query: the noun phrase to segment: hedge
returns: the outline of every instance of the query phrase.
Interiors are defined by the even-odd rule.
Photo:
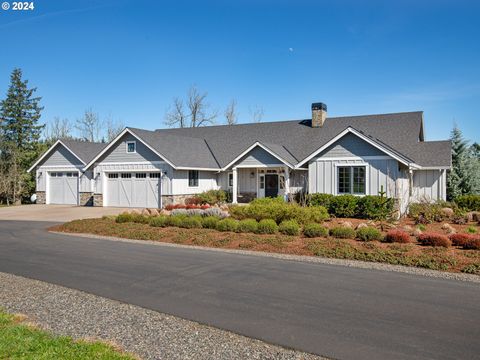
[[[257,231],[258,227],[258,222],[254,219],[243,219],[245,220],[241,220],[238,225],[237,231],[243,233],[254,233]]]
[[[258,223],[257,232],[257,233],[262,234],[271,234],[275,233],[278,229],[278,226],[274,220],[270,219],[263,219]]]
[[[280,224],[278,229],[280,233],[293,236],[298,235],[300,231],[300,227],[298,223],[294,220],[285,220]]]
[[[458,196],[455,200],[455,203],[461,208],[468,211],[480,211],[480,195],[460,195],[462,196]]]
[[[374,240],[378,241],[382,240],[383,237],[381,232],[377,229],[373,227],[364,227],[357,230],[357,234],[356,235],[359,240],[366,241],[374,241]]]
[[[330,230],[330,235],[336,238],[353,239],[356,237],[356,231],[349,227],[345,227],[339,226],[341,227],[335,227]]]
[[[329,233],[328,229],[316,223],[309,223],[304,226],[303,232],[304,236],[311,238],[316,237],[327,237]]]

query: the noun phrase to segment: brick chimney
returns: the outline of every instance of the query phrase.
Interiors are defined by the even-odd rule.
[[[311,122],[312,127],[316,128],[317,127],[322,127],[326,119],[327,113],[327,105],[323,103],[319,102],[320,103],[312,103],[312,124]]]

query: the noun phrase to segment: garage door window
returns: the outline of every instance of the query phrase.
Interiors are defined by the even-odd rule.
[[[51,175],[49,176],[53,177],[57,177],[57,173],[55,172],[53,172],[49,174]]]
[[[116,173],[109,173],[108,176],[108,178],[113,179],[114,179],[118,178],[118,174]]]
[[[161,177],[160,174],[161,173],[150,173],[149,176],[151,178],[159,178]]]
[[[136,173],[135,176],[135,178],[146,178],[146,173]]]
[[[131,174],[129,173],[122,173],[121,176],[121,178],[131,178]]]

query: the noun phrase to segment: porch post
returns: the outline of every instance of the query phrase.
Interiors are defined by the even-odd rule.
[[[232,203],[236,204],[237,202],[238,185],[238,181],[237,168],[235,167],[231,170],[233,170],[233,175],[232,194]]]
[[[284,183],[285,189],[285,195],[287,195],[287,199],[290,192],[290,188],[289,190],[290,185],[289,168],[287,167],[285,167],[285,185]]]

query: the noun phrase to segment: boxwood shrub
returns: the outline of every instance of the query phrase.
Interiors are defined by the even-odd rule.
[[[326,208],[326,209],[330,209],[331,200],[335,197],[335,196],[331,194],[315,193],[307,196],[307,199],[308,205],[313,206],[322,206]]]
[[[220,220],[218,217],[214,216],[207,216],[202,218],[202,227],[204,228],[211,229],[215,229],[217,225],[217,224]]]
[[[294,236],[299,234],[300,230],[300,227],[297,221],[293,220],[284,220],[279,226],[278,230],[283,234],[288,235]]]
[[[168,218],[167,216],[159,215],[161,216],[157,216],[150,218],[149,224],[154,227],[164,227],[168,226]]]
[[[258,223],[257,232],[257,233],[262,234],[271,234],[275,233],[278,229],[278,225],[276,223],[273,219],[263,219]]]
[[[311,238],[316,237],[327,237],[329,233],[328,229],[325,227],[317,223],[307,223],[309,224],[305,224],[303,231],[304,236]]]
[[[167,222],[169,226],[180,227],[181,227],[184,219],[187,218],[187,215],[183,214],[178,214],[176,215],[170,215],[168,218]]]
[[[118,224],[119,223],[133,222],[133,218],[132,214],[128,213],[122,213],[118,215],[115,220]]]
[[[358,197],[351,195],[341,195],[339,196],[334,196],[330,201],[330,207],[329,209],[331,213],[337,217],[343,217],[348,218],[355,217],[358,213]]]
[[[356,234],[355,230],[349,227],[345,227],[339,226],[340,227],[335,227],[330,230],[330,235],[336,238],[353,239],[355,238]]]
[[[199,216],[186,216],[188,217],[184,217],[180,225],[180,227],[185,228],[189,228],[187,229],[194,228],[202,228],[202,218]]]
[[[383,238],[382,233],[377,229],[373,227],[365,227],[358,229],[356,234],[358,239],[364,241],[381,241]]]
[[[225,218],[225,219],[218,221],[217,226],[216,224],[216,229],[220,231],[227,231],[234,232],[237,230],[238,226],[238,221],[235,220],[231,218]]]
[[[239,222],[238,225],[237,231],[243,233],[253,233],[257,232],[258,226],[258,222],[254,219],[244,219]]]

